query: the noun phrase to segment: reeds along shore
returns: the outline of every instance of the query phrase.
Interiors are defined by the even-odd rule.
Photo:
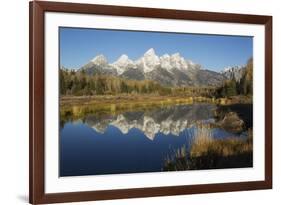
[[[193,142],[190,146],[190,150],[187,150],[187,146],[183,146],[179,149],[174,152],[175,154],[167,157],[165,161],[163,170],[166,171],[192,170],[205,169],[234,168],[251,167],[253,166],[253,136],[251,128],[247,132],[247,138],[237,137],[230,137],[226,139],[218,139],[214,138],[213,133],[211,128],[207,126],[197,128],[193,136]]]

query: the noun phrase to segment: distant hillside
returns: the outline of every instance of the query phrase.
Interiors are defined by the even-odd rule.
[[[221,73],[223,75],[228,79],[235,79],[236,81],[240,81],[241,77],[242,78],[246,68],[246,66],[234,66],[232,67],[228,67],[224,69]]]
[[[250,95],[250,97],[253,93],[253,59],[251,58],[244,67],[228,69],[229,70],[224,71],[228,76],[228,81],[227,79],[219,89],[218,87],[218,95],[221,96],[225,96],[246,95]]]

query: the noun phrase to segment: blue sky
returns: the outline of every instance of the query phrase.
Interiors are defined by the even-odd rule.
[[[182,34],[172,33],[128,31],[110,30],[105,30],[78,28],[64,28],[60,28],[60,62],[62,66],[69,68],[79,68],[88,62],[97,55],[101,54],[105,55],[109,62],[111,63],[118,59],[123,54],[127,54],[131,60],[135,60],[142,56],[149,48],[154,48],[157,55],[160,56],[166,53],[171,54],[178,52],[186,59],[192,60],[193,62],[201,64],[204,68],[217,71],[223,70],[222,69],[227,66],[242,65],[253,55],[253,42],[252,37],[240,36],[205,35],[195,34]]]

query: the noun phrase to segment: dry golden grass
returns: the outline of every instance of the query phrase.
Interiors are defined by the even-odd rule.
[[[118,96],[108,96],[86,97],[64,97],[60,99],[60,116],[62,120],[68,117],[75,119],[82,117],[87,114],[117,114],[121,112],[128,111],[144,111],[159,107],[162,108],[174,105],[180,105],[184,104],[186,105],[191,104],[195,102],[208,102],[212,99],[207,98],[197,97],[185,97],[187,98],[179,97],[174,97],[152,96],[138,96],[140,95],[132,96]]]
[[[248,130],[248,135],[246,139],[245,138],[231,137],[227,139],[215,139],[213,136],[212,129],[207,125],[199,126],[193,137],[194,138],[193,143],[190,148],[189,154],[185,146],[175,151],[173,156],[168,156],[164,164],[164,170],[169,171],[181,170],[198,169],[208,169],[225,168],[244,167],[248,167],[252,166],[252,162],[253,140],[252,130]]]
[[[193,157],[199,157],[207,155],[211,153],[214,154],[225,157],[244,153],[249,152],[251,152],[253,148],[252,141],[252,132],[250,129],[248,132],[248,136],[247,140],[235,137],[231,137],[227,139],[216,139],[212,136],[212,132],[210,129],[206,128],[202,128],[197,130],[193,145],[192,146],[190,152],[190,156]]]
[[[87,114],[98,114],[96,115],[105,114],[117,114],[124,111],[137,111],[135,110],[144,111],[149,110],[157,107],[162,108],[169,106],[176,105],[187,105],[197,103],[207,103],[220,104],[222,100],[213,98],[201,97],[166,96],[140,95],[122,95],[118,96],[108,95],[102,96],[62,96],[60,99],[60,115],[61,119],[68,119],[66,118],[78,119],[83,116]]]

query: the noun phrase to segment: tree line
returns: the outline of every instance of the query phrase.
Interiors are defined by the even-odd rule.
[[[253,93],[253,58],[249,59],[246,65],[246,67],[243,74],[241,78],[238,82],[233,76],[232,79],[225,81],[223,85],[217,89],[217,96],[220,97],[228,97],[238,95],[252,95]]]
[[[111,95],[123,93],[140,94],[154,93],[163,94],[168,94],[172,91],[170,89],[162,86],[156,82],[147,80],[138,81],[136,80],[130,80],[117,77],[113,76],[103,75],[89,75],[82,71],[75,71],[73,70],[69,71],[60,69],[60,95],[74,95],[78,96],[85,95]]]
[[[149,80],[136,80],[126,79],[118,77],[106,75],[89,75],[82,71],[78,71],[72,70],[60,69],[60,95],[72,95],[76,96],[91,95],[106,95],[129,94],[143,94],[166,95],[177,95],[196,96],[200,96],[211,97],[215,95],[216,91],[216,87],[198,87],[194,86],[186,87],[167,87],[162,85],[157,82]]]

